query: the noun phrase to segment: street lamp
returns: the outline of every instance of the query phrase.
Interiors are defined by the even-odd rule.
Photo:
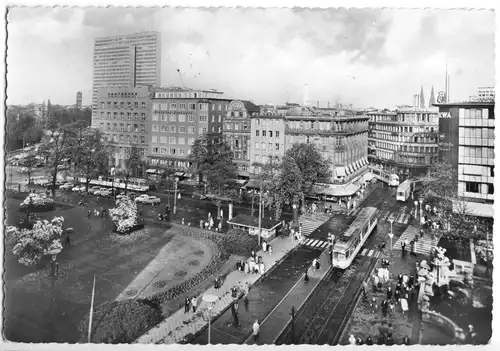
[[[218,299],[218,297],[214,295],[208,294],[206,294],[202,296],[202,300],[207,304],[207,308],[209,313],[208,330],[208,343],[210,346],[211,340],[211,311],[213,307],[213,305]]]
[[[54,295],[55,287],[55,282],[57,278],[58,271],[58,267],[57,256],[61,251],[61,249],[59,248],[54,248],[56,249],[48,250],[47,254],[52,256],[51,267],[52,288],[52,300],[54,303],[55,299]]]
[[[393,232],[392,227],[394,220],[392,219],[387,220],[390,222],[391,226],[391,230],[389,234],[388,235],[390,239],[390,253],[392,257],[392,250],[393,246],[392,241],[394,235]]]
[[[295,227],[298,223],[298,197],[295,195],[293,198],[293,202],[292,206],[293,210],[293,223]]]
[[[415,209],[415,218],[419,218],[418,211],[418,203],[420,203],[416,200],[414,201]]]

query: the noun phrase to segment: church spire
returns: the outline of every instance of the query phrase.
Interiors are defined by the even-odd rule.
[[[421,86],[420,99],[420,108],[425,108],[425,101],[423,89],[423,86]]]
[[[429,103],[429,108],[432,108],[435,103],[436,103],[435,99],[434,90],[433,86],[432,86],[430,98]]]

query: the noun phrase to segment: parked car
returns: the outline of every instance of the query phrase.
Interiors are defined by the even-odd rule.
[[[75,185],[71,183],[64,183],[66,184],[62,184],[60,187],[60,189],[67,190],[71,190],[74,186],[75,188]]]
[[[196,192],[198,193],[192,193],[192,198],[195,199],[203,200],[207,198],[208,197],[201,193]]]
[[[42,176],[35,176],[37,177],[32,177],[32,182],[35,186],[36,185],[44,186],[50,183],[50,181]]]
[[[94,186],[90,188],[89,187],[89,192],[90,194],[94,194],[97,195],[97,192],[102,190],[102,188],[98,186]]]
[[[144,194],[145,195],[141,195],[135,198],[135,202],[147,204],[153,204],[160,203],[161,201],[161,199],[155,196],[151,196]]]
[[[85,186],[76,186],[71,189],[74,192],[84,192],[85,190]]]

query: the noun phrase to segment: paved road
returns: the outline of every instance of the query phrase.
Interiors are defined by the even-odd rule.
[[[355,295],[365,278],[373,269],[376,258],[358,255],[353,264],[359,264],[359,268],[355,272],[346,282],[339,283],[343,273],[339,270],[332,270],[297,313],[294,325],[294,343],[320,344],[336,344],[339,340],[341,333],[350,314]],[[375,189],[365,200],[361,207],[373,206],[379,209],[379,222],[377,228],[368,239],[364,246],[368,250],[359,250],[366,252],[377,249],[378,245],[387,240],[387,234],[390,230],[390,225],[387,219],[392,217],[401,218],[401,213],[404,208],[405,204],[396,202],[395,195],[395,189],[387,187]],[[344,227],[348,223],[352,222],[352,218],[342,223],[341,216],[337,216],[320,228],[317,232],[312,234],[319,238],[324,238],[330,231],[335,234],[335,230]],[[292,344],[292,332],[290,323],[276,341],[276,345]],[[394,240],[403,233],[408,225],[395,222],[393,226]],[[339,295],[336,291],[344,291]],[[389,242],[386,247],[389,249]]]
[[[257,320],[260,322],[269,314],[276,304],[280,301],[302,276],[305,271],[310,265],[313,259],[319,255],[319,250],[305,248],[292,252],[289,256],[266,277],[250,289],[248,308],[245,305],[244,301],[240,300],[238,312],[239,323],[239,327],[234,326],[234,319],[231,310],[227,310],[224,314],[212,322],[211,331],[211,344],[236,344],[244,342],[246,338],[250,335],[254,321]],[[206,345],[208,342],[208,328],[189,343]]]

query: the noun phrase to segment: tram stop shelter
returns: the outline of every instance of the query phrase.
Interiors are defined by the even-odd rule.
[[[243,214],[239,214],[231,219],[227,221],[232,229],[239,229],[243,230],[251,235],[258,235],[259,229],[259,218]],[[282,222],[263,218],[261,221],[261,238],[268,240],[270,240],[275,237],[278,229],[282,224]]]

